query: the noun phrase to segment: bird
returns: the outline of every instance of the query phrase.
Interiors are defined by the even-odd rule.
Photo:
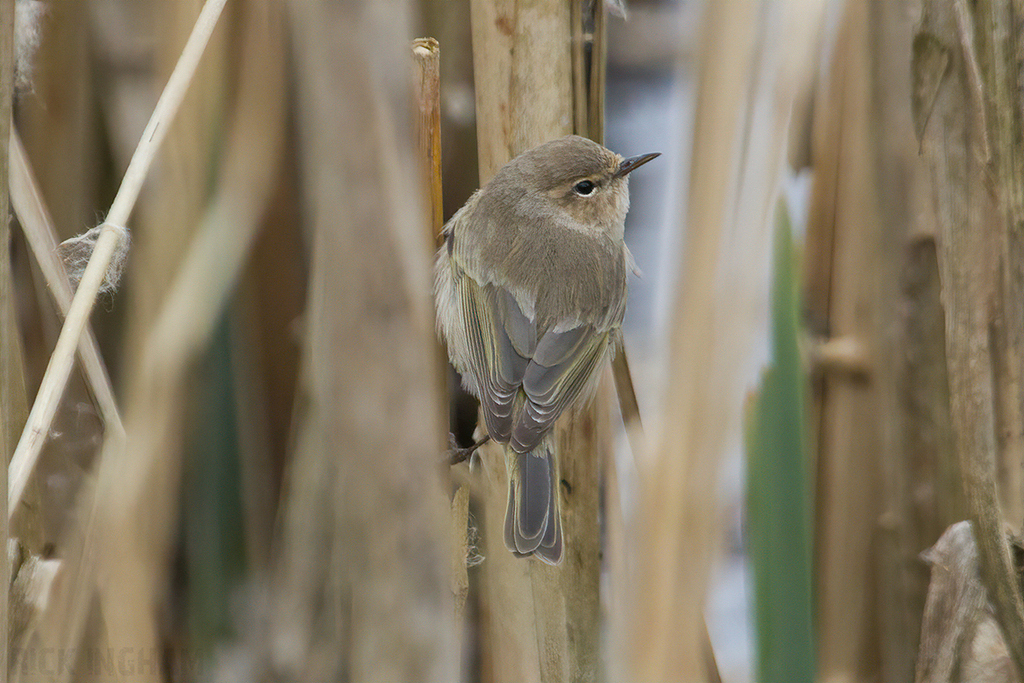
[[[515,556],[534,556],[547,564],[558,565],[564,553],[557,465],[553,428],[559,417],[592,398],[603,369],[619,347],[627,296],[627,276],[636,266],[624,240],[624,223],[629,206],[628,175],[660,154],[652,153],[626,158],[587,138],[570,135],[541,144],[511,159],[453,215],[443,228],[443,242],[436,256],[434,292],[439,333],[446,342],[449,358],[467,390],[479,399],[487,436],[503,446],[509,483],[503,542]]]

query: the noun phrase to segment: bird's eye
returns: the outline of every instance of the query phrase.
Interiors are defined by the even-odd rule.
[[[589,196],[596,190],[596,184],[589,180],[582,180],[574,185],[573,189],[579,196]]]

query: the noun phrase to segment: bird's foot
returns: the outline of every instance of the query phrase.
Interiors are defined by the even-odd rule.
[[[458,446],[454,435],[449,433],[449,443],[448,456],[450,465],[455,465],[467,460],[472,456],[474,452],[489,441],[490,437],[486,435],[477,442],[466,448],[462,448]]]

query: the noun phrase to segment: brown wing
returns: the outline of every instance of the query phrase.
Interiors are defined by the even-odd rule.
[[[597,324],[584,323],[563,331],[555,324],[537,340],[538,323],[526,315],[508,290],[493,284],[481,284],[463,271],[455,280],[465,328],[465,343],[489,435],[497,441],[510,444],[517,452],[528,452],[537,447],[559,416],[583,394],[592,388],[602,361],[608,354],[612,336],[607,320]],[[516,400],[521,388],[524,398]],[[622,319],[619,311],[612,317]]]
[[[481,285],[463,273],[456,285],[465,324],[465,337],[489,436],[497,441],[507,443],[511,435],[515,400],[531,358],[537,348],[535,324],[523,313],[510,292],[494,285]]]
[[[561,414],[592,386],[602,360],[606,357],[610,340],[610,332],[597,330],[589,325],[582,325],[562,332],[548,331],[537,345],[537,349],[525,371],[522,386],[527,398],[514,423],[510,443],[516,452],[530,452],[537,446]]]

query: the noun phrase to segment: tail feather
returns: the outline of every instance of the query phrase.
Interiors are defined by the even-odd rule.
[[[520,474],[518,484],[518,503],[516,511],[516,547],[521,552],[531,552],[542,542],[544,533],[549,525],[549,514],[551,510],[551,485],[550,458],[542,455],[536,455],[532,453],[522,454],[516,453],[517,467]]]
[[[554,519],[553,523],[549,523],[547,532],[545,534],[540,546],[535,549],[534,554],[540,559],[549,564],[554,565],[560,564],[562,556],[562,536],[560,512],[557,508],[554,511]]]
[[[550,564],[559,564],[562,554],[562,535],[556,483],[557,479],[554,455],[543,445],[529,453],[522,454],[509,450],[505,454],[509,475],[509,490],[504,529],[505,543],[509,550],[520,556],[534,555]]]

